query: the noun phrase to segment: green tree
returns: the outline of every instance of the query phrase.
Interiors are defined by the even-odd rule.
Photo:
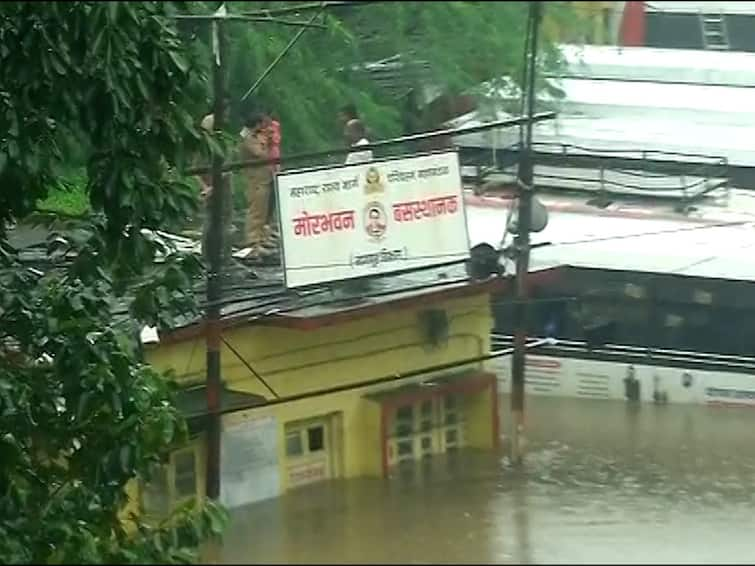
[[[172,17],[181,6],[171,2],[7,2],[0,7],[0,361],[0,561],[6,563],[191,562],[201,541],[221,531],[225,515],[217,506],[191,501],[159,525],[150,525],[137,515],[125,523],[121,514],[128,502],[127,485],[133,480],[150,478],[150,470],[186,437],[186,424],[173,405],[174,392],[170,380],[139,361],[136,332],[142,324],[171,325],[173,315],[194,311],[190,280],[200,271],[198,261],[181,254],[157,235],[157,231],[175,229],[197,210],[193,185],[178,172],[195,152],[217,147],[195,124],[206,86],[194,52],[182,41]],[[44,217],[52,231],[40,270],[9,244],[6,222],[25,219],[57,184],[71,159],[84,157],[89,214],[74,220]],[[72,139],[82,142],[72,156]]]
[[[340,143],[342,135],[336,124],[336,111],[346,103],[355,102],[376,137],[386,137],[403,133],[407,92],[429,86],[436,92],[450,95],[469,94],[483,102],[490,101],[490,91],[477,88],[485,81],[497,87],[507,83],[505,78],[521,82],[528,2],[401,2],[369,3],[345,8],[328,8],[318,21],[327,25],[325,30],[309,29],[254,95],[257,101],[280,116],[284,130],[284,149],[289,152],[308,151]],[[295,34],[297,29],[272,23],[233,23],[228,25],[230,50],[229,87],[234,100],[238,101]],[[547,2],[543,29],[541,66],[551,69],[561,63],[556,45],[560,37],[573,33],[572,28],[582,25],[570,2]],[[397,55],[404,64],[377,81],[363,71],[364,64],[384,60]],[[228,7],[236,13],[291,6],[289,2],[233,2]],[[209,3],[193,3],[193,10],[206,13],[217,5]],[[306,21],[309,13],[285,17]]]

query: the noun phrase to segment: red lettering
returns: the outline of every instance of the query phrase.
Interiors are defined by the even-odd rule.
[[[410,222],[438,216],[451,215],[455,214],[459,209],[458,195],[450,195],[418,201],[410,201],[393,204],[393,216],[395,221],[400,222]]]
[[[293,219],[294,229],[294,235],[302,237],[310,237],[329,232],[336,232],[354,230],[356,226],[355,221],[355,210],[346,210],[337,212],[311,215],[305,211],[299,216]]]

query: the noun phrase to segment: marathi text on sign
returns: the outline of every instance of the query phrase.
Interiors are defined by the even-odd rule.
[[[454,195],[436,198],[398,203],[393,205],[393,218],[398,222],[408,222],[425,218],[431,218],[447,214],[453,214],[457,212],[458,208],[458,197]]]
[[[293,218],[294,232],[295,236],[307,237],[319,234],[325,232],[346,231],[355,229],[355,210],[345,210],[337,212],[311,215],[304,211],[301,216]]]
[[[368,265],[374,267],[376,267],[382,263],[399,261],[407,259],[408,255],[406,248],[401,249],[389,250],[383,249],[376,252],[353,256],[352,258],[351,265],[362,266]]]

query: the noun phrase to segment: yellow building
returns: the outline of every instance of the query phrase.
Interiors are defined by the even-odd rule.
[[[224,308],[222,366],[224,387],[221,471],[221,501],[231,507],[279,495],[289,489],[330,478],[389,475],[398,466],[410,466],[425,457],[459,449],[491,449],[499,444],[497,378],[482,369],[490,350],[491,294],[501,289],[508,280],[470,281],[459,266],[406,276],[394,276],[378,290],[303,298],[282,292],[278,314],[269,314],[270,296],[251,305],[241,300]],[[200,422],[204,410],[205,344],[202,324],[195,323],[160,336],[159,342],[146,348],[146,359],[160,370],[173,370],[186,390],[180,401],[195,434],[190,445],[172,455],[171,462],[160,481],[142,491],[147,509],[164,509],[184,496],[204,494],[205,447]]]

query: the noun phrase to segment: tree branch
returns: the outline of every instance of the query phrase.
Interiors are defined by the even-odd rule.
[[[258,18],[250,18],[250,21],[254,21],[264,23],[275,23],[283,25],[294,26],[299,27],[320,29],[324,31],[328,27],[324,24],[315,23],[299,21],[284,20],[276,18],[268,17],[260,17]]]

